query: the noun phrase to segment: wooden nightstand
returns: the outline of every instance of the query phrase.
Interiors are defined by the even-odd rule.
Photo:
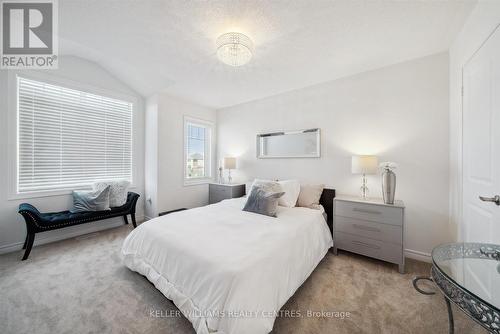
[[[398,264],[400,273],[404,273],[404,203],[396,200],[394,205],[385,204],[381,199],[373,199],[365,200],[352,196],[339,196],[334,199],[334,221],[333,225],[334,235],[334,254],[337,254],[337,249],[342,249],[389,262]]]
[[[236,198],[241,197],[245,195],[245,184],[227,184],[209,183],[209,204],[213,204],[221,201],[225,199]]]

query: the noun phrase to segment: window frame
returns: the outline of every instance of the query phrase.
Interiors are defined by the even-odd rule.
[[[209,183],[213,181],[213,155],[214,151],[213,147],[214,139],[214,123],[210,121],[185,115],[183,118],[183,178],[184,186],[200,185]],[[209,133],[205,135],[209,139],[205,141],[205,145],[204,166],[206,175],[204,177],[188,178],[187,175],[187,160],[188,156],[187,152],[188,144],[187,136],[189,123],[196,126],[204,127]],[[208,151],[208,160],[206,157]]]
[[[132,172],[131,189],[137,188],[138,173],[137,162],[139,160],[137,142],[137,137],[138,111],[139,101],[137,97],[131,95],[120,93],[88,84],[61,77],[43,72],[25,71],[9,71],[8,76],[8,120],[9,130],[8,128],[9,185],[8,200],[14,200],[44,197],[67,195],[71,194],[73,190],[91,190],[92,184],[68,188],[23,192],[18,192],[18,170],[19,156],[18,158],[19,146],[18,141],[19,135],[18,130],[19,126],[18,93],[18,77],[42,82],[67,88],[116,99],[128,102],[132,104],[132,129],[131,133],[132,165]]]

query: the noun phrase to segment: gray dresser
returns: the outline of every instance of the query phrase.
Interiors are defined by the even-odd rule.
[[[209,204],[213,204],[221,201],[225,199],[236,198],[241,197],[245,195],[245,184],[227,184],[209,183]]]
[[[381,199],[373,199],[365,200],[352,196],[339,196],[334,199],[334,254],[337,254],[337,249],[342,249],[389,262],[399,264],[399,273],[404,273],[404,203],[396,200],[394,205],[384,204]]]

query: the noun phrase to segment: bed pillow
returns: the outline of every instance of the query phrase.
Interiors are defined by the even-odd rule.
[[[300,185],[300,192],[298,197],[297,206],[301,207],[316,208],[319,204],[320,199],[324,188],[324,184],[320,184],[316,185]]]
[[[120,181],[115,181],[95,182],[93,185],[93,190],[95,191],[104,189],[108,186],[110,187],[109,198],[109,207],[118,207],[123,205],[127,202],[128,190],[130,186],[130,182],[125,180]]]
[[[279,198],[284,195],[284,192],[267,192],[263,189],[257,186],[253,186],[251,192],[243,209],[245,211],[264,215],[272,217],[276,217]]]
[[[282,191],[285,193],[279,200],[279,205],[286,207],[295,207],[299,196],[300,190],[300,184],[298,180],[283,180],[285,181],[280,181],[278,182],[281,187]]]
[[[110,210],[109,199],[110,187],[108,186],[101,190],[91,191],[73,191],[73,207],[70,211],[71,213],[75,213],[93,211],[97,211]]]
[[[271,192],[275,193],[282,192],[282,190],[281,186],[278,182],[269,180],[257,179],[256,178],[253,182],[251,187],[249,193],[251,193],[254,187],[258,187],[265,191],[266,192]]]

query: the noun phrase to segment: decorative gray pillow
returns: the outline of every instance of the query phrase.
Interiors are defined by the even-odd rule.
[[[272,192],[276,193],[281,192],[283,191],[281,186],[278,182],[269,180],[255,179],[253,182],[251,187],[249,193],[251,193],[254,187],[258,187],[265,191],[266,192]]]
[[[110,210],[109,201],[109,197],[110,187],[108,186],[103,189],[95,191],[73,191],[73,209],[70,210],[71,213],[75,213],[93,211],[97,211]]]
[[[130,185],[130,181],[123,180],[117,181],[95,182],[93,185],[93,191],[102,190],[108,186],[110,187],[109,200],[109,206],[113,208],[114,207],[118,207],[123,205],[127,202],[128,189]]]
[[[276,217],[279,198],[284,195],[284,192],[267,192],[261,188],[257,186],[253,186],[251,192],[243,209],[243,211],[247,211],[272,217]]]

